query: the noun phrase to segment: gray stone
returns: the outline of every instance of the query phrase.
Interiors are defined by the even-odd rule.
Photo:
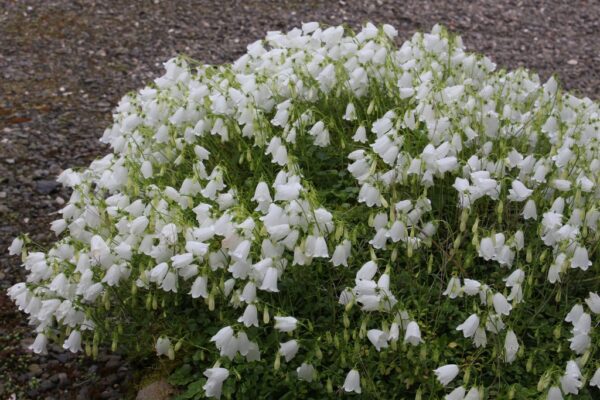
[[[60,183],[57,182],[52,180],[40,180],[35,182],[35,188],[38,193],[45,194],[50,194],[58,191],[60,187]]]
[[[39,391],[42,392],[46,391],[55,387],[55,384],[50,380],[45,380],[41,382],[38,388]]]
[[[108,360],[105,365],[105,369],[106,368],[110,370],[117,369],[122,363],[121,357],[119,356],[107,356]]]
[[[166,400],[170,399],[175,392],[174,388],[166,381],[167,380],[163,378],[147,385],[139,391],[137,395],[136,400]]]
[[[37,376],[41,375],[43,371],[39,364],[35,364],[35,363],[29,365],[28,369],[31,373],[33,376]]]

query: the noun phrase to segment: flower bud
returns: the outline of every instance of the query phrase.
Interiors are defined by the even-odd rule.
[[[182,346],[183,342],[183,339],[180,339],[176,344],[174,348],[175,353],[176,352],[180,350]]]
[[[465,231],[466,229],[466,224],[468,220],[469,214],[467,209],[463,209],[461,213],[460,220],[460,231],[461,233]]]
[[[211,292],[208,297],[208,307],[210,311],[214,311],[215,307],[215,301],[214,294]]]
[[[327,393],[333,393],[333,386],[332,382],[330,378],[328,378],[326,383],[326,387]]]
[[[280,353],[277,353],[274,363],[274,370],[279,370],[281,362],[280,357]]]
[[[148,311],[150,311],[152,307],[152,296],[149,292],[148,295],[146,297],[145,306]]]

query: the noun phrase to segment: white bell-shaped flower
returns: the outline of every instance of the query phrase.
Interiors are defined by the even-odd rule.
[[[512,307],[503,294],[499,293],[495,293],[492,299],[494,308],[496,312],[497,313],[503,315],[509,315],[511,310],[512,310]]]
[[[227,369],[218,367],[220,368],[210,368],[204,371],[204,375],[208,378],[203,388],[207,397],[213,397],[219,399],[221,395],[223,382],[227,379],[229,375],[229,371]]]
[[[362,392],[360,382],[360,375],[358,371],[353,368],[347,375],[344,382],[343,387],[344,391],[349,393],[354,392],[359,394]]]
[[[504,347],[505,357],[505,362],[512,363],[516,358],[517,353],[519,349],[519,344],[516,336],[513,330],[508,330],[505,339]]]
[[[548,391],[547,395],[546,400],[563,400],[564,398],[561,391],[559,387],[555,386],[552,386]]]
[[[258,319],[258,314],[256,306],[253,304],[248,304],[242,316],[238,318],[238,322],[242,322],[246,327],[254,326],[258,327],[259,326]]]
[[[415,321],[411,321],[407,325],[404,338],[404,343],[409,343],[414,346],[416,346],[423,342],[421,336],[419,325]]]
[[[560,379],[561,388],[563,393],[568,394],[578,394],[579,390],[583,385],[581,380],[582,376],[579,367],[575,361],[571,360],[567,362],[565,373]]]
[[[388,334],[383,331],[376,329],[372,329],[367,332],[367,336],[370,341],[375,347],[378,352],[383,348],[388,348]]]
[[[464,399],[466,392],[465,388],[461,386],[460,386],[451,391],[448,395],[444,396],[444,400],[464,400]]]
[[[571,268],[579,268],[585,271],[593,264],[589,259],[588,252],[586,248],[579,245],[575,250],[575,251],[571,260]]]
[[[589,384],[590,386],[594,386],[600,389],[600,367],[598,367],[590,380]]]
[[[48,340],[45,334],[42,333],[38,333],[32,345],[29,346],[29,349],[33,351],[33,352],[37,354],[46,355],[47,353],[47,348]]]
[[[280,348],[279,352],[283,355],[286,361],[287,362],[291,361],[296,355],[299,349],[299,345],[297,341],[295,340],[291,340],[283,343],[280,343]]]
[[[157,339],[156,346],[156,352],[158,356],[166,356],[170,357],[173,353],[173,347],[169,338],[167,337],[160,337]]]
[[[447,386],[451,381],[455,379],[459,372],[459,367],[455,364],[449,364],[438,368],[434,370],[434,374],[435,374],[438,380],[443,386]]]
[[[513,201],[517,202],[521,202],[526,200],[533,192],[533,190],[527,188],[522,182],[518,180],[514,180],[511,184],[511,189],[509,189],[509,194],[508,198]]]
[[[276,316],[275,318],[274,316],[275,322],[275,329],[279,330],[281,332],[291,332],[295,330],[297,326],[298,321],[296,318],[292,317],[282,317]]]
[[[308,382],[312,382],[314,378],[315,370],[315,369],[311,364],[303,363],[296,370],[297,375],[299,380],[302,380]]]
[[[591,311],[595,314],[600,314],[600,295],[597,294],[599,293],[593,292],[589,292],[589,297],[585,299],[585,301]]]
[[[479,325],[480,320],[477,314],[472,314],[462,323],[455,329],[462,331],[465,338],[472,337],[475,333]]]

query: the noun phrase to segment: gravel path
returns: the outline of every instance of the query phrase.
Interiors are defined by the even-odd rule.
[[[134,1],[0,0],[0,247],[0,399],[8,398],[15,392],[17,398],[65,399],[128,398],[135,393],[131,369],[119,356],[103,354],[96,362],[54,350],[46,357],[31,355],[26,348],[31,341],[25,318],[15,310],[4,294],[6,288],[23,277],[17,258],[9,258],[5,249],[18,232],[29,232],[34,240],[44,246],[52,240],[49,224],[68,195],[53,182],[63,168],[87,165],[94,158],[109,151],[96,140],[110,121],[112,108],[123,94],[140,87],[161,72],[161,63],[180,52],[207,63],[229,62],[243,53],[247,44],[262,37],[269,30],[286,30],[312,20],[333,24],[346,23],[354,28],[367,21],[393,24],[399,31],[401,40],[417,30],[429,30],[434,23],[441,23],[461,34],[468,48],[490,55],[500,66],[511,68],[523,66],[537,70],[545,79],[554,72],[568,89],[595,99],[600,98],[600,3],[596,0],[552,0],[528,1],[506,0],[474,1],[367,0],[197,1]]]

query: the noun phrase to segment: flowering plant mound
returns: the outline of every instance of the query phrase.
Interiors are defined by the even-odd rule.
[[[22,255],[28,278],[8,291],[38,333],[32,350],[43,353],[49,340],[94,356],[102,343],[141,358],[153,352],[185,365],[175,372],[175,381],[188,386],[187,397],[321,398],[341,393],[361,393],[368,398],[559,398],[573,394],[592,399],[600,385],[598,340],[600,211],[600,110],[597,103],[562,92],[553,77],[541,85],[538,76],[525,70],[497,71],[490,59],[466,52],[461,40],[437,26],[428,34],[417,33],[397,49],[394,27],[366,25],[359,33],[308,23],[287,33],[271,32],[231,65],[207,66],[182,57],[166,62],[166,74],[145,88],[122,99],[102,139],[114,151],[82,171],[65,170],[58,179],[74,192],[52,228],[60,238],[48,252],[34,251],[26,236],[15,240],[9,251]]]

